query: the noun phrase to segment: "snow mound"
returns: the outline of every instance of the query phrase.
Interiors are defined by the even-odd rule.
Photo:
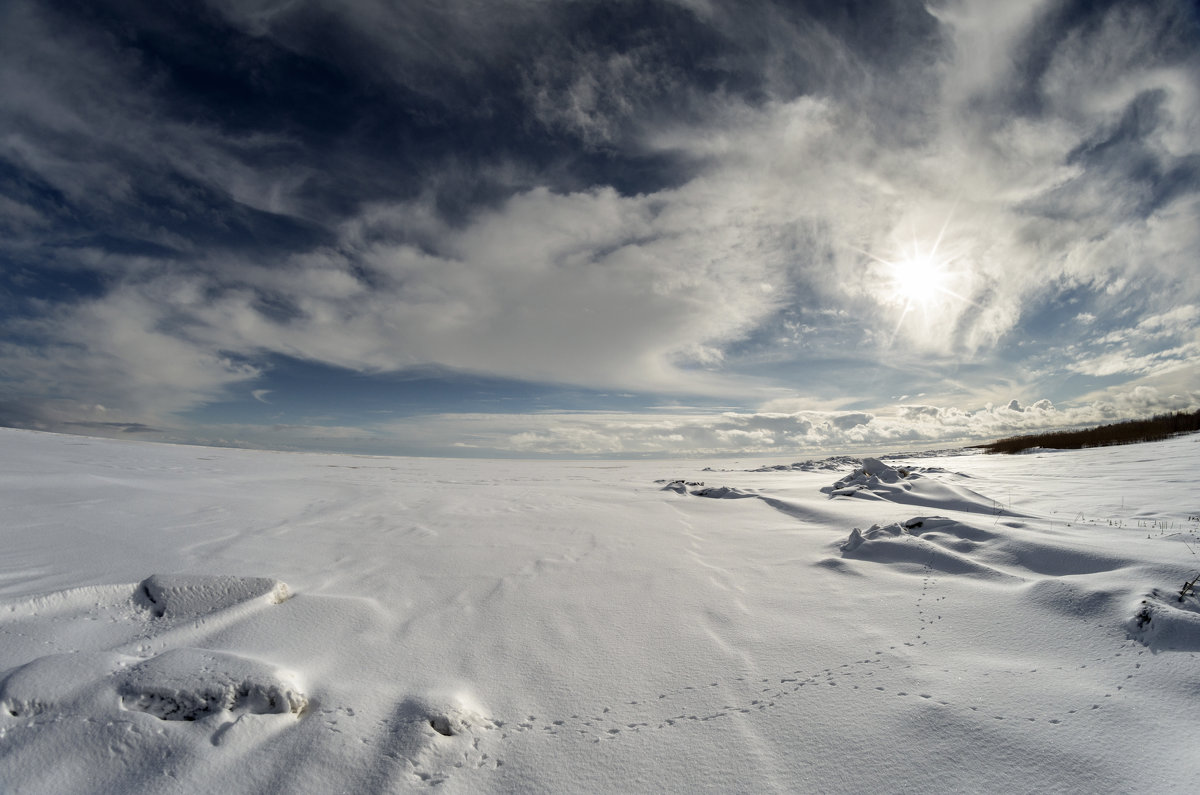
[[[968,512],[994,514],[1000,513],[997,502],[969,489],[925,476],[929,474],[947,474],[943,468],[892,467],[874,458],[864,458],[860,467],[830,486],[822,487],[821,492],[833,497],[850,497]]]
[[[1183,595],[1176,593],[1166,593],[1154,589],[1137,603],[1134,615],[1126,624],[1130,637],[1155,650],[1200,651],[1200,600],[1193,591]]]
[[[128,609],[137,585],[127,583],[123,584],[83,586],[39,594],[22,599],[10,601],[4,604],[8,614],[7,618],[20,620],[36,618],[43,620],[51,620],[75,616],[82,612],[101,610],[117,611]]]
[[[839,548],[843,556],[882,562],[919,565],[923,570],[935,570],[949,574],[973,575],[991,578],[1012,578],[1010,574],[972,558],[969,554],[992,536],[987,532],[944,517],[916,517],[906,521],[882,525],[873,525],[865,531],[855,527]]]
[[[703,497],[713,499],[739,499],[757,497],[760,496],[753,492],[733,487],[722,487],[706,487],[694,490],[690,492],[693,496]]]
[[[124,708],[144,712],[166,721],[193,721],[226,711],[256,714],[302,714],[309,702],[301,690],[294,674],[265,663],[232,654],[193,648],[182,648],[168,651],[137,664],[119,677],[118,691]]]
[[[662,488],[663,491],[670,491],[679,494],[687,494],[690,487],[703,487],[705,483],[697,481],[688,481],[681,479],[668,481],[664,480],[655,481],[658,483],[666,483]]]
[[[1044,611],[1075,619],[1090,619],[1094,617],[1105,617],[1121,611],[1118,603],[1128,597],[1128,591],[1115,583],[1117,577],[1091,578],[1084,576],[1067,578],[1049,577],[1030,583],[1024,594],[1029,603]]]
[[[834,496],[847,496],[854,493],[861,487],[868,487],[877,485],[881,483],[892,484],[897,483],[916,474],[911,468],[895,468],[883,463],[876,458],[863,458],[860,466],[838,481],[833,486],[822,489],[822,493],[830,493]]]
[[[123,655],[112,653],[58,653],[37,658],[8,672],[0,681],[0,707],[8,716],[21,718],[36,716],[45,713],[80,713],[95,707],[95,684],[110,672],[119,668],[123,661]]]
[[[817,460],[813,459],[790,464],[768,465],[745,471],[758,473],[801,471],[805,472],[822,471],[842,471],[859,468],[867,461],[878,461],[878,459],[863,459],[851,456],[839,455]],[[965,448],[953,448],[940,450],[910,451],[889,454],[881,456],[881,460],[898,460],[975,455],[979,451]],[[944,471],[939,468],[929,468],[933,471]]]
[[[256,601],[272,604],[280,604],[291,596],[286,584],[275,579],[255,577],[178,575],[153,575],[139,583],[136,595],[154,616],[178,619],[197,618],[244,603]]]
[[[842,471],[860,466],[862,462],[860,459],[846,456],[835,456],[819,460],[809,460],[787,464],[765,466],[747,471],[757,473],[784,471]]]
[[[681,479],[671,481],[661,480],[655,482],[667,484],[662,487],[662,491],[668,491],[683,495],[689,495],[717,499],[735,499],[761,496],[754,492],[725,486],[715,487],[707,486],[701,481],[689,481]]]
[[[855,528],[838,547],[843,557],[890,563],[918,564],[924,569],[1021,581],[1037,581],[1054,584],[1040,588],[1033,596],[1046,607],[1061,612],[1088,612],[1112,598],[1115,593],[1108,589],[1084,589],[1058,578],[1114,573],[1138,565],[1134,559],[1100,552],[1083,545],[1062,544],[1051,537],[1025,531],[1020,523],[997,524],[989,528],[978,527],[966,522],[939,516],[918,516],[902,522],[872,526],[866,530]]]
[[[138,583],[79,587],[0,604],[0,632],[9,664],[18,663],[0,678],[0,717],[31,718],[38,716],[117,715],[130,709],[167,720],[196,720],[208,714],[227,711],[252,714],[301,713],[308,702],[291,674],[243,657],[199,648],[213,641],[221,632],[254,621],[258,608],[283,601],[291,595],[286,585],[277,579],[257,577],[154,575]],[[270,619],[258,619],[260,631],[269,630]]]

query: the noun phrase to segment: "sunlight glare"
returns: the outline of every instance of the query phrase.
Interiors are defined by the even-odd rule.
[[[946,285],[948,274],[944,263],[929,255],[919,255],[902,261],[887,263],[891,271],[892,287],[895,296],[907,303],[926,304],[935,298],[947,292]]]
[[[900,307],[895,326],[886,345],[892,346],[905,322],[914,324],[914,333],[929,332],[943,322],[957,317],[965,305],[977,306],[974,301],[962,292],[962,286],[969,278],[963,267],[955,265],[960,255],[941,251],[950,219],[948,215],[933,241],[922,241],[914,229],[910,245],[902,247],[895,257],[886,259],[862,249],[854,249],[875,262],[869,272],[876,288],[875,295],[881,304]]]

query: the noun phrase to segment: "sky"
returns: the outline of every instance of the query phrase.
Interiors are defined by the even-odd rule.
[[[125,438],[299,450],[450,456],[791,456],[850,449],[924,449],[1200,407],[1200,10],[1187,0],[1119,1],[758,2],[590,0],[8,0],[0,6],[0,425]]]

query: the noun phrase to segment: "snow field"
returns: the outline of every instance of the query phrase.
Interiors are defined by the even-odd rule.
[[[286,454],[138,444],[0,430],[0,534],[0,783],[11,792],[393,792],[437,786],[444,791],[1048,791],[1185,791],[1197,774],[1195,700],[1200,604],[1176,592],[1197,569],[1196,436],[1150,445],[1003,458],[976,456],[713,472],[686,462],[490,462]]]

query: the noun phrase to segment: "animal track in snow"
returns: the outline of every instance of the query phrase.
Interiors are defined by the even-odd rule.
[[[1049,709],[1038,707],[1018,714],[976,703],[970,704],[937,693],[937,685],[915,683],[912,678],[930,665],[877,650],[872,655],[837,666],[809,671],[799,669],[771,677],[739,677],[726,681],[713,681],[668,690],[647,698],[631,699],[612,705],[553,718],[540,718],[532,714],[513,724],[500,723],[503,739],[530,732],[545,737],[579,736],[595,743],[615,741],[631,733],[667,731],[692,723],[702,723],[730,719],[737,715],[766,714],[817,689],[840,688],[848,692],[845,697],[898,697],[939,709],[950,709],[965,715],[986,716],[993,720],[1020,720],[1062,724],[1103,707],[1105,701],[1121,689],[1121,684],[1102,689],[1107,692],[1078,703]],[[702,691],[712,692],[718,689],[740,689],[746,694],[737,699],[702,699],[708,703],[700,709],[694,705]],[[1038,669],[998,670],[992,674],[1020,676],[1038,675]],[[942,674],[953,674],[952,669],[942,668]]]
[[[920,645],[928,645],[928,640],[923,638],[933,626],[934,622],[941,620],[941,615],[935,612],[933,607],[929,602],[931,588],[935,588],[937,584],[937,579],[931,566],[926,565],[922,578],[922,589],[916,601],[916,608],[919,626],[913,642],[907,645],[915,645],[915,641],[920,641]],[[933,602],[940,601],[943,597],[937,597]]]
[[[456,769],[496,769],[504,763],[490,748],[494,733],[502,724],[483,715],[478,708],[461,697],[407,697],[393,711],[392,715],[381,723],[381,730],[374,742],[380,743],[383,757],[398,767],[399,772],[411,781],[434,786],[445,783]]]
[[[947,573],[974,574],[1018,584],[1023,578],[975,561],[966,554],[998,537],[995,533],[965,525],[944,517],[916,517],[901,523],[857,532],[843,548],[845,557],[871,562],[909,564],[922,583],[914,602],[917,626],[910,639],[866,657],[834,667],[814,671],[796,670],[755,680],[743,677],[688,685],[652,695],[552,719],[540,719],[532,715],[506,728],[504,735],[533,732],[546,736],[579,735],[600,742],[618,740],[629,733],[669,730],[687,723],[727,719],[739,714],[768,713],[786,701],[802,698],[814,688],[843,688],[862,697],[885,696],[911,699],[917,703],[997,720],[1025,720],[1061,724],[1098,709],[1117,694],[1134,675],[1127,671],[1120,682],[1106,686],[1097,683],[1097,694],[1072,704],[1044,705],[1016,713],[1011,706],[999,709],[937,692],[942,687],[913,680],[935,665],[923,660],[942,616],[946,595],[939,593],[939,579]],[[983,676],[1046,676],[1039,669],[999,668]],[[735,699],[718,699],[700,694],[717,690],[742,690],[746,695]],[[942,667],[942,682],[957,679],[952,669]],[[1123,655],[1121,650],[1098,662],[1111,663]],[[1058,676],[1068,675],[1058,666]],[[688,707],[703,702],[704,708]]]

